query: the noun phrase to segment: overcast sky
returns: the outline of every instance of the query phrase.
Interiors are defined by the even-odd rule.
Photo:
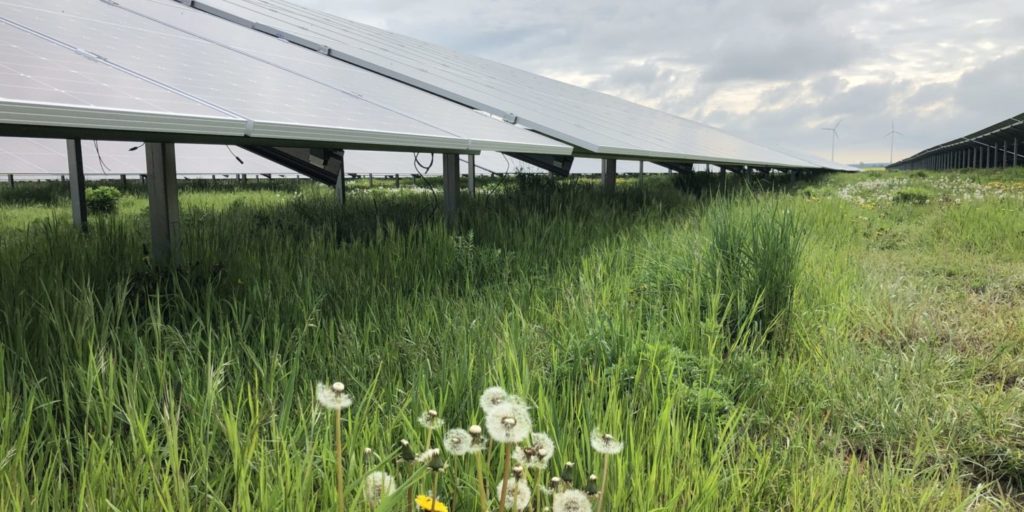
[[[888,161],[890,122],[905,135],[896,139],[896,159],[1024,111],[1024,0],[656,0],[629,2],[618,0],[416,0],[292,0],[346,17],[627,99],[731,131],[747,138],[830,157],[830,133],[820,129],[842,120],[837,160],[851,163]]]

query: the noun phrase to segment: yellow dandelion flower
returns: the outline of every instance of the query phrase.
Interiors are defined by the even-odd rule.
[[[416,497],[415,502],[418,508],[422,511],[444,512],[448,512],[447,506],[443,503],[425,495],[420,495]]]

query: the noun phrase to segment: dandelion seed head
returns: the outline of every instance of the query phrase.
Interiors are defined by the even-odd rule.
[[[599,453],[606,455],[618,455],[623,449],[623,443],[617,440],[610,434],[601,432],[597,429],[594,429],[591,434],[591,445],[593,449]]]
[[[505,502],[500,504],[505,510],[525,510],[529,505],[531,500],[532,494],[528,484],[524,479],[518,479],[500,483],[495,490],[499,500],[507,483],[508,487],[505,493]]]
[[[351,396],[345,393],[345,385],[339,382],[329,385],[322,383],[317,383],[316,393],[316,397],[321,406],[327,409],[339,411],[349,408],[353,402]]]
[[[396,484],[394,478],[382,471],[375,471],[366,476],[364,482],[364,496],[367,502],[373,506],[377,506],[384,498],[393,494],[396,489]]]
[[[586,494],[590,496],[596,496],[599,492],[597,484],[598,479],[596,474],[591,474],[588,479],[588,483],[585,490]]]
[[[416,456],[416,461],[424,464],[430,461],[434,457],[440,455],[440,449],[436,448],[432,448],[424,451]]]
[[[504,403],[509,395],[504,389],[498,386],[493,386],[484,390],[479,399],[479,404],[482,410],[486,413],[490,412],[490,410]]]
[[[443,439],[443,446],[447,452],[454,456],[462,456],[470,452],[473,447],[473,438],[469,432],[463,429],[451,429],[445,435]]]
[[[542,469],[546,468],[554,453],[554,442],[547,434],[535,432],[530,434],[530,442],[529,446],[523,447],[517,447],[513,453],[513,458],[529,469]]]
[[[553,501],[552,512],[590,512],[592,508],[591,504],[586,495],[582,491],[576,490],[568,490],[555,494]]]
[[[491,438],[500,443],[519,443],[526,439],[532,429],[532,422],[527,407],[515,404],[507,403],[494,407],[488,414],[486,420],[486,427]]]
[[[418,419],[419,424],[423,427],[429,430],[434,430],[439,429],[444,425],[444,421],[436,410],[431,409],[424,412]]]

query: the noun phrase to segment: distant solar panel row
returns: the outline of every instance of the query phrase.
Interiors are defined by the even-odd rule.
[[[0,6],[0,44],[4,49],[0,67],[0,122],[9,134],[18,134],[17,128],[32,126],[234,137],[267,140],[319,142],[348,146],[465,151],[491,150],[568,155],[572,148],[553,140],[502,122],[373,73],[265,36],[172,2],[76,0],[2,0]]]
[[[284,38],[322,54],[363,67],[469,106],[485,111],[575,146],[577,155],[589,153],[600,156],[786,167],[847,170],[851,168],[764,147],[701,124],[594,91],[570,85],[491,61],[459,53],[407,37],[278,0],[178,0],[193,7],[275,37]]]
[[[970,134],[929,148],[891,165],[890,168],[903,170],[914,169],[942,169],[1014,167],[1024,164],[1024,113],[1023,113]]]

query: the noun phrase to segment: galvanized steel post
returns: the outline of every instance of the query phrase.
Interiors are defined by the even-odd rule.
[[[602,159],[601,178],[603,189],[606,193],[611,193],[615,192],[617,168],[617,160],[613,159]]]
[[[74,226],[83,231],[87,231],[87,211],[85,199],[85,187],[84,168],[81,143],[81,139],[67,139],[67,156],[68,160],[72,215]]]
[[[475,197],[475,174],[476,168],[475,159],[475,155],[470,154],[467,158],[467,165],[468,169],[467,180],[467,190],[470,197]]]
[[[180,219],[176,173],[175,147],[173,143],[147,143],[145,144],[148,180],[149,212],[151,228],[153,262],[156,266],[165,267],[176,264],[180,259],[180,242],[179,237]]]
[[[443,163],[443,190],[444,212],[447,223],[449,227],[453,227],[457,224],[458,214],[457,208],[458,204],[460,159],[458,154],[444,154],[442,159]]]

